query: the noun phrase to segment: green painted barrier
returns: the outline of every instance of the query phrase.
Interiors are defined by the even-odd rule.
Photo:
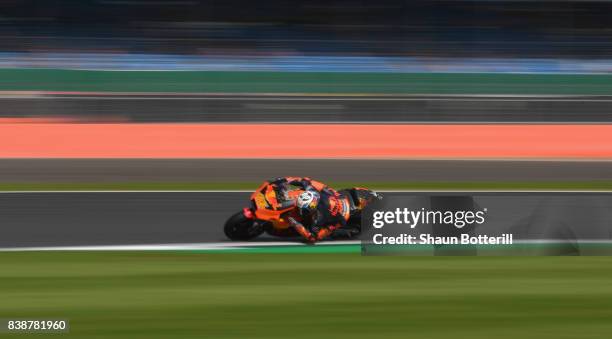
[[[355,73],[243,72],[129,71],[101,71],[34,69],[0,69],[0,90],[9,91],[102,91],[125,92],[182,92],[191,93],[198,92],[227,93],[308,93],[385,94],[528,94],[603,95],[612,94],[612,75],[503,74],[492,74],[392,73]]]

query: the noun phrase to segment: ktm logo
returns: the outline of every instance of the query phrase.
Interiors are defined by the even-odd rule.
[[[344,210],[343,205],[336,197],[330,197],[329,202],[329,210],[331,215],[335,217],[338,213],[343,214]]]

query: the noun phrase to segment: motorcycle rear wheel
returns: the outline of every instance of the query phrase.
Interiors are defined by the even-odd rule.
[[[224,228],[224,232],[227,237],[231,240],[240,241],[244,241],[253,239],[262,234],[264,230],[261,226],[256,223],[255,220],[246,218],[243,212],[237,212],[228,219],[225,224]]]

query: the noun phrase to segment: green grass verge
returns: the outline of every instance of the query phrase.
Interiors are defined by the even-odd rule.
[[[356,187],[366,187],[379,190],[511,190],[612,190],[612,181],[557,182],[549,182],[331,182],[327,184],[337,188]],[[79,191],[100,190],[105,191],[124,190],[254,190],[262,183],[246,182],[226,182],[164,183],[146,183],[130,182],[128,183],[0,183],[0,191]]]
[[[22,252],[18,253],[0,253],[0,318],[68,318],[71,323],[71,334],[56,336],[80,338],[370,338],[487,338],[555,338],[609,338],[612,331],[612,257],[364,257],[354,254],[217,254],[138,252],[108,253],[93,252],[63,253]]]

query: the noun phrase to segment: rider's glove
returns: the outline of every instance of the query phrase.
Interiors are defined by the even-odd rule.
[[[294,217],[289,217],[288,219],[291,224],[294,228],[307,242],[312,243],[316,241],[316,237],[300,223],[293,218]]]
[[[300,224],[299,222],[292,217],[288,217],[288,220],[292,226],[295,226]]]

